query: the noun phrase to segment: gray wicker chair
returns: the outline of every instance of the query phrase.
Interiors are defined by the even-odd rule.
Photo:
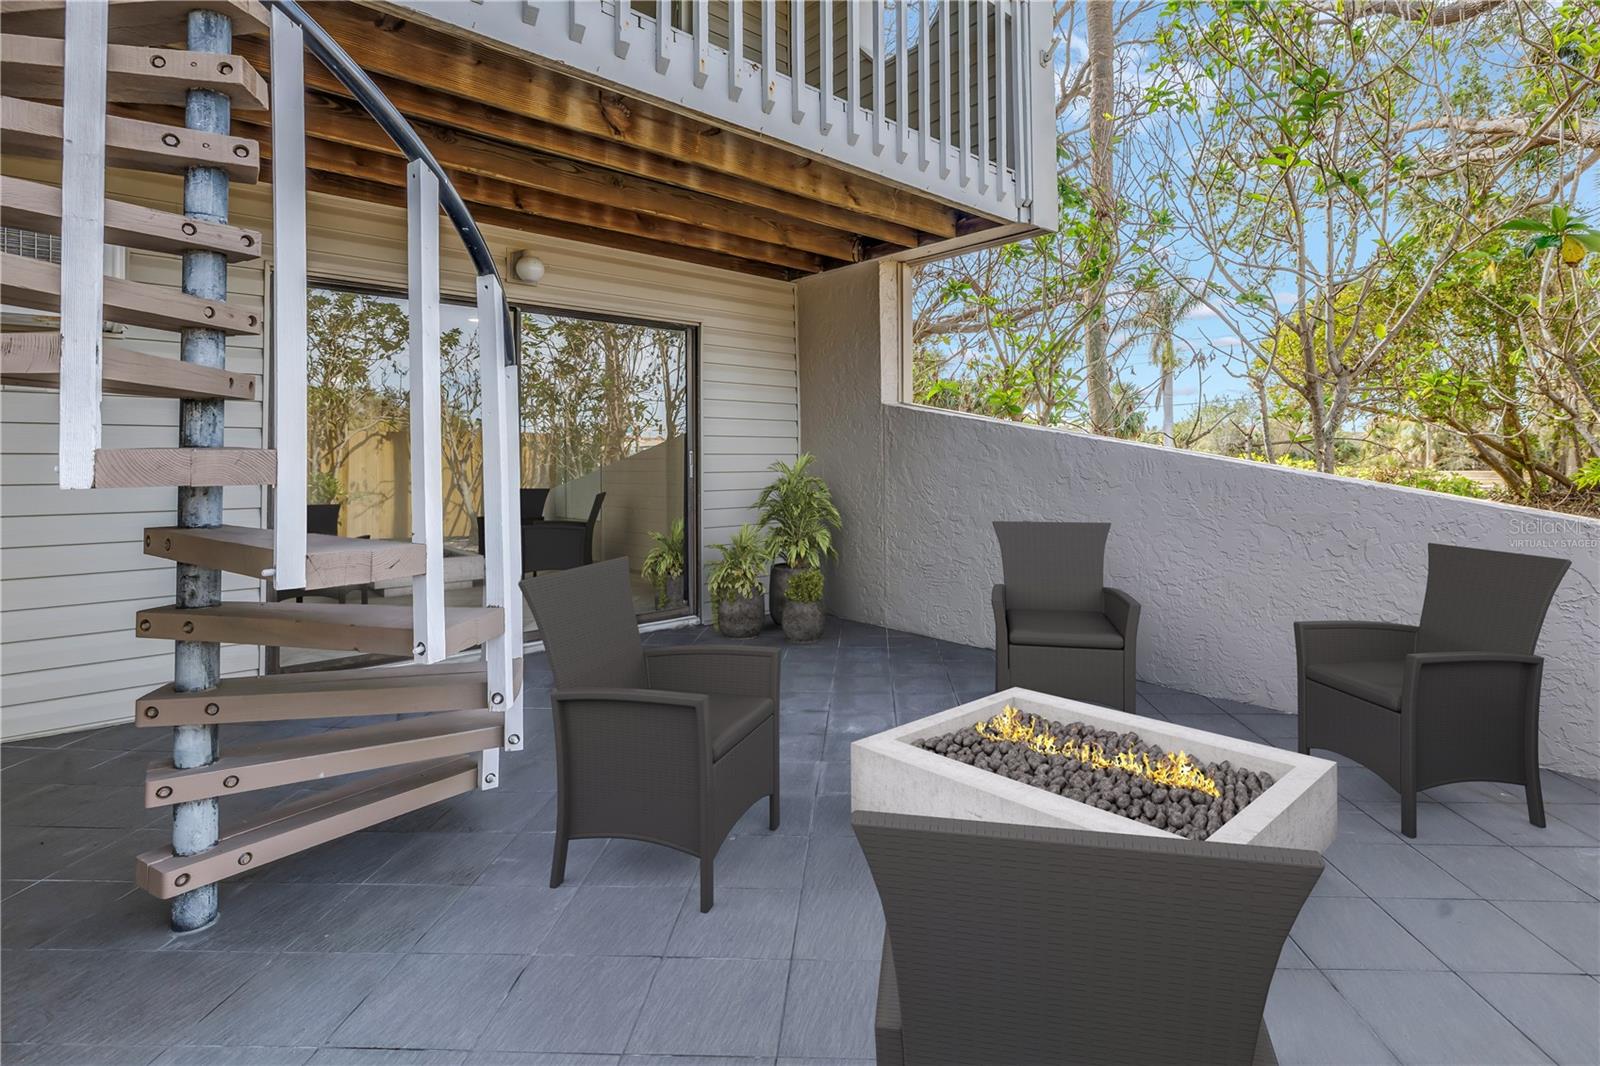
[[[883,903],[886,927],[875,1018],[878,1066],[1107,1066],[1119,1063],[1275,1064],[1263,1016],[1266,997],[1284,942],[1324,863],[1316,852],[856,811],[852,821]]]
[[[577,838],[622,837],[664,844],[699,857],[701,912],[713,906],[713,859],[731,828],[755,801],[769,796],[769,825],[779,826],[779,652],[776,648],[712,646],[644,648],[637,629],[627,560],[620,558],[524,580],[521,584],[547,651],[556,682],[552,694],[557,780],[557,815],[551,878],[552,888],[562,884],[569,840]]]
[[[602,491],[594,497],[588,517],[583,521],[558,519],[524,523],[522,527],[522,563],[524,572],[540,572],[581,567],[594,562],[594,543],[596,527],[606,495]]]
[[[1124,591],[1104,587],[1104,555],[1109,523],[994,522],[1001,552],[1004,583],[994,586],[992,599],[996,634],[996,689],[1018,686],[1137,713],[1136,650],[1140,604]]]
[[[1545,826],[1539,771],[1539,705],[1543,657],[1533,654],[1549,604],[1570,562],[1562,559],[1430,543],[1427,586],[1419,625],[1344,621],[1296,622],[1299,706],[1298,750],[1326,749],[1348,756],[1375,772],[1401,794],[1401,833],[1416,837],[1416,791],[1457,781],[1493,781],[1524,785],[1530,823]]]

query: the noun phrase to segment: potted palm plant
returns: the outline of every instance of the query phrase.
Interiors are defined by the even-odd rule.
[[[655,591],[655,602],[658,610],[685,599],[684,573],[686,564],[685,549],[685,522],[678,518],[665,533],[652,530],[649,535],[655,544],[644,558],[641,568],[641,576],[650,581]]]
[[[784,608],[782,626],[786,639],[796,643],[815,642],[822,634],[824,627],[824,616],[822,602],[824,582],[822,570],[812,567],[794,571],[790,577],[787,590],[787,601]]]
[[[779,476],[761,491],[757,503],[760,521],[769,531],[769,545],[774,561],[769,588],[771,611],[775,623],[782,625],[788,584],[793,571],[818,567],[824,558],[834,554],[832,535],[841,527],[841,517],[825,481],[810,471],[816,457],[805,452],[792,465],[779,460],[768,467]]]
[[[771,557],[766,538],[759,528],[745,523],[725,543],[712,546],[721,552],[721,558],[707,570],[708,590],[713,602],[717,629],[725,637],[755,637],[761,632],[761,577]]]

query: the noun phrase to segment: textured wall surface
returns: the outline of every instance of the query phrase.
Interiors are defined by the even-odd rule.
[[[882,305],[893,297],[892,268],[867,265],[808,279],[798,285],[803,447],[817,454],[848,524],[828,587],[829,606],[842,615],[974,645],[993,646],[990,589],[1001,573],[990,522],[1000,518],[1110,521],[1106,580],[1142,601],[1139,676],[1158,683],[1288,710],[1295,706],[1293,622],[1300,619],[1418,620],[1426,578],[1428,541],[1563,556],[1573,561],[1550,610],[1538,649],[1547,659],[1542,704],[1543,762],[1556,768],[1600,777],[1600,522],[1264,465],[882,402],[882,366],[895,359],[899,319]]]

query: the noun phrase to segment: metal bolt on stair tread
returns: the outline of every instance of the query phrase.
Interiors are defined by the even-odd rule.
[[[236,775],[229,775],[223,781],[224,787],[229,789],[237,787],[239,783],[239,777]]]
[[[484,775],[484,783],[487,785],[493,785],[496,780],[496,774],[491,772]]]
[[[517,745],[521,743],[520,735],[516,734],[512,734],[507,737],[507,745]]]
[[[158,717],[159,713],[159,708],[152,706],[146,708],[144,712],[145,716],[150,719],[154,719]]]
[[[156,791],[157,798],[162,799],[168,798],[172,795],[173,789],[169,786],[161,786]]]
[[[253,854],[247,851],[242,853],[238,858],[238,865],[243,866],[249,865],[253,858]]]
[[[493,706],[500,706],[505,702],[503,693],[496,692],[491,695],[490,701]]]
[[[204,713],[209,716],[216,716],[220,711],[219,705],[215,703],[208,703],[204,709]]]
[[[421,656],[426,654],[426,646],[424,642],[417,642],[414,646],[414,656]]]

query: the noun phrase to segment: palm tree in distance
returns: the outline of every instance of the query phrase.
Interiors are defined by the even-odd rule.
[[[1175,348],[1175,334],[1178,324],[1202,302],[1201,294],[1196,291],[1189,278],[1174,278],[1171,283],[1150,288],[1140,295],[1135,320],[1137,328],[1151,336],[1151,363],[1160,367],[1160,395],[1162,406],[1162,436],[1166,447],[1174,447],[1174,378],[1177,367]]]

